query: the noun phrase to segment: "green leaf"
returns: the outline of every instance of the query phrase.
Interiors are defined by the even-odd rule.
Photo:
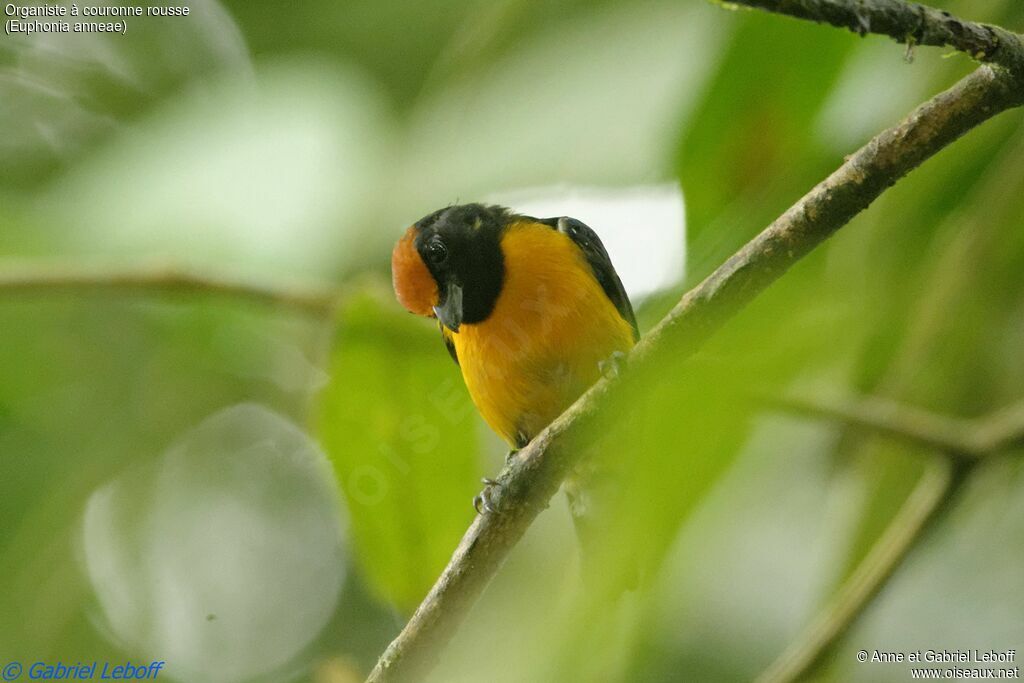
[[[449,558],[474,513],[469,502],[480,486],[479,431],[475,412],[458,371],[445,350],[435,326],[406,313],[385,297],[363,292],[355,296],[342,313],[331,362],[330,379],[317,408],[317,428],[348,502],[357,556],[369,584],[380,597],[407,611],[420,601]]]
[[[735,17],[735,30],[693,115],[685,123],[678,150],[678,166],[687,206],[688,280],[697,282],[825,175],[839,159],[826,153],[810,134],[849,53],[857,44],[855,37],[824,30],[808,22],[797,22],[758,12],[722,13],[721,21]]]

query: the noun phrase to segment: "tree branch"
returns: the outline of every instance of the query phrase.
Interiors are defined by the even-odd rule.
[[[996,453],[1019,447],[1024,446],[1024,402],[1020,402],[995,413],[977,423],[971,435],[971,441],[976,451],[987,453]]]
[[[444,571],[397,638],[387,647],[368,679],[369,683],[418,679],[432,667],[437,656],[508,553],[558,489],[567,472],[582,461],[584,451],[574,447],[574,441],[589,425],[606,393],[618,383],[633,381],[639,368],[652,366],[662,354],[685,358],[691,355],[721,326],[790,267],[866,207],[894,182],[975,126],[1024,100],[1024,91],[1015,75],[983,66],[952,87],[919,107],[897,126],[878,135],[683,298],[664,319],[637,344],[620,379],[602,379],[526,447],[499,476],[500,487],[494,501],[502,513],[477,516]]]
[[[846,424],[865,428],[875,432],[907,440],[964,458],[974,458],[983,454],[976,447],[972,421],[965,419],[941,416],[885,398],[875,396],[860,399],[788,396],[770,399],[770,404],[784,410],[813,417],[838,420]]]
[[[940,458],[931,462],[916,486],[886,530],[854,572],[819,615],[757,679],[757,683],[791,683],[802,679],[823,661],[824,657],[848,630],[931,526],[949,506],[964,479],[963,463],[955,458]]]
[[[0,266],[0,296],[50,294],[58,292],[78,295],[83,292],[119,292],[129,291],[228,296],[267,305],[289,308],[302,313],[320,317],[331,315],[340,301],[341,292],[329,288],[289,285],[273,286],[252,280],[237,279],[166,266],[156,266],[129,268],[10,264]]]
[[[850,425],[863,427],[879,433],[915,442],[935,449],[955,458],[972,461],[1024,444],[1024,400],[982,418],[969,419],[943,416],[882,397],[852,398],[828,398],[791,395],[771,398],[769,404],[791,412],[822,418],[839,420]]]
[[[916,487],[884,533],[855,571],[819,615],[758,678],[758,683],[789,683],[803,679],[820,664],[897,569],[928,528],[951,503],[971,466],[983,459],[1024,443],[1024,400],[977,420],[947,417],[878,397],[855,399],[827,399],[790,396],[772,402],[782,409],[821,418],[833,419],[934,448],[937,454]]]
[[[976,60],[1001,66],[1019,74],[1024,73],[1024,44],[1020,35],[997,26],[961,20],[948,12],[902,0],[729,0],[731,4],[747,6],[848,29],[861,35],[872,33],[886,35],[901,43],[910,45],[949,46],[965,53]]]

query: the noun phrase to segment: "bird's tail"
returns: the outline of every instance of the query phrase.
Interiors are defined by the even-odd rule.
[[[625,509],[621,482],[605,464],[592,462],[575,469],[572,475],[566,480],[564,488],[578,539],[581,575],[587,587],[600,586],[614,592],[637,588],[639,581],[639,568],[635,558],[626,556],[628,543],[617,536],[618,517]]]

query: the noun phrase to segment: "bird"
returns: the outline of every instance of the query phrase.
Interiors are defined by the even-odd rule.
[[[409,226],[393,248],[391,263],[395,298],[411,313],[436,319],[444,345],[459,367],[471,398],[485,422],[510,446],[510,459],[565,410],[608,369],[617,373],[618,363],[640,338],[633,307],[604,245],[594,230],[573,217],[539,218],[518,214],[502,206],[468,203],[438,209]],[[492,512],[490,489],[499,482],[484,478],[485,490],[473,500],[478,513]]]

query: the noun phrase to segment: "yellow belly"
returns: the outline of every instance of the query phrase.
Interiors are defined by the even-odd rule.
[[[554,419],[600,376],[599,363],[618,351],[627,352],[633,344],[632,330],[605,294],[581,252],[569,237],[547,226],[530,223],[511,226],[501,242],[505,261],[505,282],[492,314],[482,323],[461,325],[459,333],[451,334],[470,395],[484,419],[497,432],[514,447],[529,440]]]

